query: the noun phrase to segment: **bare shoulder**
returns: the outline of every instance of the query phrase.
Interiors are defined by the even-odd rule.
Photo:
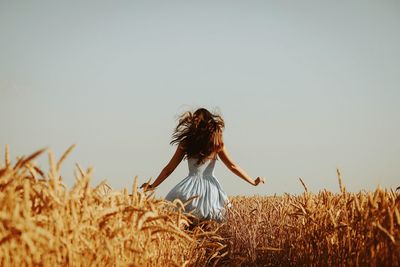
[[[218,157],[224,162],[231,159],[230,158],[230,157],[225,145],[224,145],[220,151],[218,153]]]

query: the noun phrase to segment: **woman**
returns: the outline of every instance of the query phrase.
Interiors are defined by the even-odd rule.
[[[222,131],[224,127],[224,122],[221,116],[213,114],[206,109],[201,108],[193,112],[186,112],[180,116],[180,120],[173,134],[171,144],[177,144],[178,146],[175,153],[168,164],[165,166],[153,184],[144,183],[141,187],[146,190],[155,188],[163,182],[175,169],[184,158],[188,159],[189,175],[179,183],[167,194],[166,199],[172,201],[175,199],[179,199],[183,202],[190,201],[185,208],[187,212],[192,211],[195,216],[201,220],[223,220],[224,206],[229,203],[228,197],[214,176],[214,167],[218,156],[222,161],[232,172],[252,185],[256,186],[265,182],[263,178],[258,177],[254,180],[231,159],[223,143]]]

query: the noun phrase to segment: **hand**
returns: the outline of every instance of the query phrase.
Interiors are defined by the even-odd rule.
[[[141,189],[142,187],[144,192],[151,190],[152,189],[153,189],[150,183],[146,182],[147,183],[143,183],[140,187]]]
[[[257,177],[254,182],[254,186],[256,186],[262,183],[264,184],[265,183],[264,178],[260,177]]]

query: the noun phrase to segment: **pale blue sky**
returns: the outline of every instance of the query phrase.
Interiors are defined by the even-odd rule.
[[[156,176],[176,149],[168,144],[178,114],[188,108],[203,107],[220,110],[226,121],[225,142],[234,160],[252,176],[265,176],[266,184],[261,187],[252,187],[228,171],[221,163],[217,165],[216,175],[228,195],[299,193],[302,189],[297,177],[301,177],[312,191],[324,189],[337,191],[336,166],[341,169],[348,190],[374,189],[378,184],[389,189],[400,185],[400,1],[390,1],[111,1],[22,1],[0,0],[0,147],[9,144],[13,157],[30,153],[41,147],[51,146],[58,157],[72,142],[78,145],[64,166],[63,175],[68,185],[73,183],[73,164],[78,161],[83,167],[94,166],[93,184],[105,179],[115,188],[131,187],[133,176],[138,175],[141,182]],[[187,175],[187,162],[182,162],[175,172],[158,188],[158,195],[165,195],[173,186]],[[46,156],[38,162],[45,167]]]

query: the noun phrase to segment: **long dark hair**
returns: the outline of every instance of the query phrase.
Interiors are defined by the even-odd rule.
[[[213,114],[204,108],[199,108],[193,113],[189,111],[182,114],[179,118],[179,122],[174,131],[172,138],[171,144],[177,144],[181,145],[185,153],[186,158],[194,158],[198,159],[197,164],[204,163],[209,156],[218,153],[223,147],[222,133],[224,126],[224,121],[220,115]]]

